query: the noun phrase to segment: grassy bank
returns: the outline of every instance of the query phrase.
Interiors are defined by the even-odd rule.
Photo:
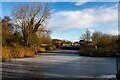
[[[56,48],[52,47],[34,47],[34,46],[29,48],[29,47],[22,46],[17,44],[15,44],[11,46],[2,46],[2,60],[3,62],[6,61],[10,60],[12,58],[21,58],[32,57],[36,54],[42,52],[44,52],[49,50],[53,50]]]

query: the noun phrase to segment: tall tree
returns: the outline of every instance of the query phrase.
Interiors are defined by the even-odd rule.
[[[83,35],[82,33],[81,39],[82,37],[83,40],[90,41],[90,34],[91,34],[89,30],[88,31],[88,27]]]
[[[94,31],[96,32],[92,33],[92,34],[91,38],[94,43],[98,46],[114,46],[116,44],[117,36],[112,35],[108,34],[104,34],[101,32]]]
[[[31,45],[32,39],[36,37],[36,32],[37,32],[39,27],[47,20],[50,14],[50,10],[48,4],[47,4],[43,7],[44,6],[39,3],[37,3],[30,5],[31,4],[24,5],[20,5],[14,8],[12,12],[12,15],[15,22],[17,26],[18,27],[22,30],[23,38],[26,45],[29,46]]]
[[[0,47],[2,45],[2,20],[0,16]],[[0,49],[1,49],[2,48],[0,48]]]
[[[5,43],[9,44],[10,41],[9,41],[13,32],[14,28],[12,22],[11,24],[11,20],[9,16],[5,16],[2,20],[2,44],[7,44]]]
[[[103,33],[95,31],[94,33],[93,31],[91,38],[93,42],[97,45],[100,45],[100,38],[103,34]]]

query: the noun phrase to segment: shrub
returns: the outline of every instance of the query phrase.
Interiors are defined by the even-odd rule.
[[[41,48],[38,48],[37,52],[45,52],[46,51],[44,47],[39,47]]]
[[[30,57],[34,56],[35,52],[36,51],[31,50],[30,48],[21,46],[16,44],[15,44],[12,46],[7,47],[9,46],[3,46],[2,51],[2,61],[6,61],[8,59],[15,58],[19,58]]]
[[[31,57],[35,55],[35,51],[32,50],[28,48],[26,48],[25,51],[24,57]]]
[[[12,57],[15,58],[21,58],[25,56],[25,48],[21,48],[23,47],[15,44],[14,45],[12,50],[11,48]]]
[[[80,55],[86,56],[90,56],[101,57],[115,57],[117,52],[117,50],[115,48],[111,47],[102,47],[98,48],[90,47],[82,47],[80,51]]]
[[[6,60],[11,58],[10,49],[9,47],[3,47],[2,50],[2,61],[6,61]]]

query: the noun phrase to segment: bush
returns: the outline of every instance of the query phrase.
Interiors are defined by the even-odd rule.
[[[42,52],[54,50],[57,48],[53,45],[48,45],[46,46],[41,46],[37,48],[37,52]]]
[[[30,57],[34,56],[35,53],[36,52],[27,47],[25,47],[18,45],[14,44],[14,46],[3,46],[2,49],[2,61],[4,61],[8,60],[12,58],[19,58]]]
[[[49,45],[51,46],[46,46],[45,49],[47,51],[54,50],[55,48],[55,46]]]
[[[87,56],[101,57],[115,57],[117,52],[117,50],[115,48],[111,47],[102,47],[98,48],[90,47],[82,47],[80,51],[80,55]]]
[[[11,52],[9,47],[3,47],[2,50],[2,61],[6,61],[6,60],[11,58],[11,56],[10,52]]]
[[[38,48],[37,52],[45,52],[46,51],[44,47],[39,47],[41,48]]]
[[[28,48],[26,48],[25,51],[24,57],[31,57],[35,55],[35,51],[32,50]]]

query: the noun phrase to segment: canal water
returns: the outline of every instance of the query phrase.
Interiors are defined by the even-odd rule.
[[[3,66],[2,71],[3,75],[2,76],[6,78],[11,78],[9,77],[16,78],[25,78],[29,77],[34,78],[115,78],[116,72],[116,60],[115,58],[97,57],[90,57],[80,56],[77,54],[78,52],[74,50],[55,50],[55,51],[44,53],[39,53],[33,57],[31,58],[13,59],[9,62],[3,62],[2,65]]]

